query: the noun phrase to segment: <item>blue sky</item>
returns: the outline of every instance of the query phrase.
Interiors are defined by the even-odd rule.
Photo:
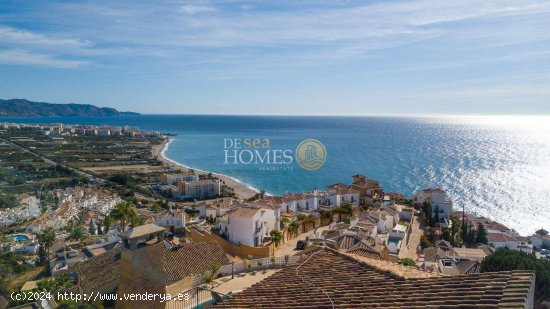
[[[57,1],[0,1],[0,98],[19,98],[58,103],[78,102],[148,113],[232,114],[323,114],[346,115],[377,114],[550,114],[550,1],[467,0],[455,1],[227,1]]]

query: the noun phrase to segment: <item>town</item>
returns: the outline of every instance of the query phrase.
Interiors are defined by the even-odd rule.
[[[408,197],[397,192],[386,192],[379,182],[362,174],[350,176],[349,183],[329,184],[323,189],[272,196],[262,191],[244,196],[217,175],[167,164],[161,153],[169,138],[161,132],[143,131],[135,127],[0,123],[0,305],[17,308],[77,308],[74,301],[53,297],[45,301],[25,298],[13,299],[13,292],[72,292],[88,295],[159,293],[165,295],[189,295],[185,300],[176,299],[163,303],[145,300],[79,299],[79,308],[206,308],[213,306],[222,308],[367,307],[469,306],[483,303],[488,308],[529,308],[550,298],[550,233],[541,228],[532,235],[522,235],[500,223],[453,207],[453,201],[442,188],[425,188]]]

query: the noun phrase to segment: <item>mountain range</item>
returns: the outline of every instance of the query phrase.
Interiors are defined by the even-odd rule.
[[[99,107],[88,104],[79,104],[73,103],[65,104],[61,104],[38,102],[31,101],[23,99],[14,99],[4,100],[0,99],[0,117],[23,117],[56,116],[112,116],[135,115],[139,115],[139,113],[129,112],[122,112],[113,108],[103,107]]]

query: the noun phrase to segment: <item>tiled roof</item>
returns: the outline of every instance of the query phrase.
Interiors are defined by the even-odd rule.
[[[79,277],[79,284],[84,293],[88,293],[94,291],[96,291],[102,287],[120,278],[120,269],[121,247],[119,246],[110,251],[88,260],[78,265],[76,269]]]
[[[358,256],[360,256],[376,260],[384,260],[383,256],[382,256],[381,252],[376,251],[369,248],[360,248],[358,249],[354,249],[347,251],[347,253]]]
[[[328,249],[323,249],[304,256],[300,262],[292,266],[287,267],[216,306],[220,308],[428,308],[480,308],[501,308],[510,305],[517,307],[524,307],[532,284],[533,273],[523,271],[511,271],[447,277],[404,278],[376,268],[364,262]],[[375,261],[381,263],[388,263],[381,261]]]
[[[510,236],[503,233],[487,233],[487,238],[489,242],[498,242],[515,241],[521,243],[528,243],[529,241],[530,240],[526,237],[518,236]]]
[[[484,244],[479,243],[473,246],[475,247],[473,248],[477,248],[483,250],[486,255],[491,255],[494,251],[495,250],[494,248]]]
[[[456,266],[461,274],[469,274],[478,273],[480,272],[481,264],[479,261],[460,261],[460,262],[456,264]]]
[[[221,267],[222,266],[230,264],[231,262],[219,244],[215,242],[199,242],[197,243],[193,243],[183,244],[179,247],[165,248],[164,251],[165,266],[167,283],[170,283],[178,281],[190,275],[197,275],[216,264]]]
[[[458,256],[462,258],[477,259],[481,260],[481,259],[485,258],[488,254],[483,249],[479,248],[464,248],[456,247],[458,248],[454,248],[454,250]]]
[[[223,266],[232,263],[218,243],[212,242],[184,243],[177,247],[168,248],[164,247],[164,251],[159,253],[164,255],[166,282],[170,284],[192,275],[197,275],[216,264]],[[78,265],[77,270],[79,277],[79,283],[84,292],[98,291],[101,287],[120,279],[120,268],[121,246],[101,255],[90,259]]]
[[[423,252],[424,254],[424,260],[430,262],[438,262],[439,259],[446,258],[452,258],[456,256],[457,256],[455,251],[453,249],[449,250],[443,250],[442,248],[436,247],[428,247],[430,248],[425,248]]]
[[[259,208],[254,208],[242,207],[236,209],[230,213],[230,216],[246,218],[251,218],[255,216],[260,210]]]

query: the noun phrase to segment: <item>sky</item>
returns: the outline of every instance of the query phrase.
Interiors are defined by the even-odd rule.
[[[444,114],[550,114],[550,1],[507,0],[361,1],[283,1],[101,1],[14,1],[0,1],[0,99],[18,98],[55,103],[85,103],[144,113],[165,114],[381,115]]]

